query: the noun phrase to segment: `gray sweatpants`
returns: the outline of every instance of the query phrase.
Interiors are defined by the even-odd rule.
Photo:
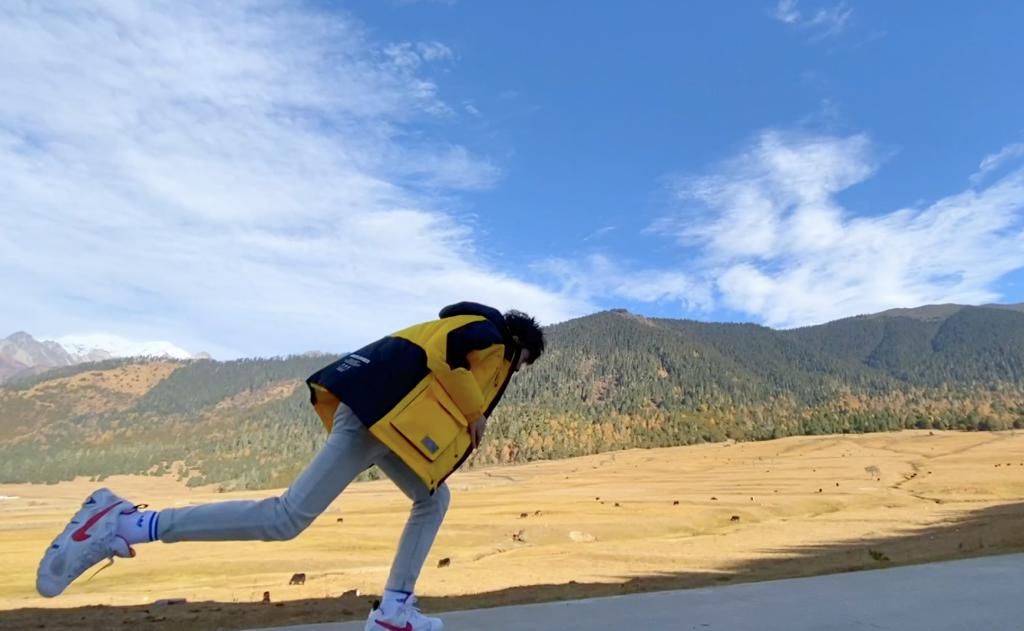
[[[401,538],[385,589],[413,592],[417,579],[447,511],[451,494],[444,484],[432,495],[417,475],[396,455],[374,437],[347,406],[341,405],[335,417],[333,429],[324,445],[308,466],[282,495],[261,500],[229,501],[159,511],[159,537],[163,542],[253,540],[276,541],[292,539],[312,523],[360,472],[375,463],[414,503]]]

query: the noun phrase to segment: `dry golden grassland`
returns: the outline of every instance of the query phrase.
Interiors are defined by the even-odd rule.
[[[976,433],[909,431],[889,434],[789,438],[775,441],[627,451],[573,459],[459,473],[452,478],[453,505],[417,588],[428,608],[439,610],[815,574],[1024,549],[1024,432]],[[135,618],[166,629],[186,621],[191,629],[240,628],[283,622],[310,622],[364,615],[365,594],[380,593],[409,502],[386,481],[352,485],[304,534],[289,542],[149,544],[139,547],[137,559],[121,560],[88,582],[78,581],[60,598],[45,601],[34,593],[34,572],[41,553],[96,483],[83,480],[51,486],[0,485],[0,510],[0,555],[7,571],[0,575],[0,611],[0,625],[4,628],[112,628]],[[190,490],[168,478],[114,477],[103,483],[131,500],[159,508],[230,499],[264,497],[270,492],[218,494],[210,488]],[[141,606],[163,598],[187,598],[190,604],[156,608]],[[287,585],[294,572],[307,573],[305,586]],[[254,604],[268,590],[277,606]],[[363,597],[336,597],[355,588]],[[118,606],[60,611],[92,605]],[[195,607],[196,601],[219,601]]]

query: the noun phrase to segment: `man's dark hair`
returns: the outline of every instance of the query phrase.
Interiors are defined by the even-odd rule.
[[[523,312],[516,310],[511,310],[504,314],[505,321],[512,335],[518,339],[522,348],[529,351],[530,357],[527,364],[531,364],[542,355],[545,349],[545,342],[543,330],[534,318]]]

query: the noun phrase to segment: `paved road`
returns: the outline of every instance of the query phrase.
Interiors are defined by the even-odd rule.
[[[878,630],[909,631],[1024,631],[1024,554],[1019,554],[864,572],[679,591],[650,593],[555,603],[456,612],[444,615],[445,631],[540,631],[571,629],[594,631],[670,630],[675,631],[849,631]],[[364,628],[361,623],[303,625],[285,628],[289,631],[356,631]]]

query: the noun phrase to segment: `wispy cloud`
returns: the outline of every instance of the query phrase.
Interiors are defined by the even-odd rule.
[[[774,12],[774,17],[783,22],[789,24],[795,24],[800,21],[801,15],[798,9],[798,0],[779,0]]]
[[[452,61],[455,57],[450,48],[440,42],[430,41],[428,42],[403,42],[389,44],[382,49],[384,53],[395,67],[405,72],[418,70],[424,64],[437,61]]]
[[[612,225],[608,225],[597,229],[592,232],[583,238],[584,242],[596,239],[599,239],[612,232],[616,230],[616,226]]]
[[[421,4],[436,4],[450,6],[454,6],[457,2],[457,0],[392,0],[395,4],[399,6]]]
[[[682,272],[626,266],[604,255],[592,255],[581,260],[554,258],[534,264],[534,270],[540,274],[552,278],[560,293],[582,304],[619,299],[648,303],[661,302],[678,302],[685,311],[708,310],[713,302],[710,284],[705,280]]]
[[[1015,143],[1006,146],[996,153],[986,156],[981,162],[976,173],[971,176],[971,181],[976,184],[980,183],[1002,168],[1015,162],[1024,157],[1024,143]]]
[[[500,175],[500,167],[466,147],[424,136],[414,125],[453,115],[429,75],[434,65],[454,63],[452,51],[439,42],[378,42],[350,17],[313,13],[298,4],[174,2],[146,4],[112,1],[41,8],[19,2],[0,6],[0,191],[0,266],[6,298],[0,330],[29,329],[42,336],[112,333],[137,339],[169,338],[185,348],[225,355],[345,349],[419,318],[429,318],[447,301],[472,298],[534,311],[547,321],[564,319],[588,307],[489,266],[478,253],[471,225],[449,209],[456,193],[490,187]]]
[[[779,0],[773,13],[773,17],[778,20],[808,33],[810,41],[817,41],[839,35],[847,28],[853,10],[844,2],[819,7],[809,12],[802,11],[799,5],[799,0]]]
[[[749,314],[772,326],[803,325],[900,306],[947,302],[980,303],[999,299],[993,285],[1004,275],[1024,266],[1024,168],[1019,164],[985,187],[969,189],[918,208],[905,208],[858,216],[843,207],[836,195],[871,176],[881,164],[866,135],[841,137],[767,131],[743,154],[722,164],[706,176],[677,178],[673,185],[684,210],[657,223],[656,230],[676,236],[682,245],[699,248],[708,263],[704,271],[715,279],[715,299],[729,307]],[[1016,151],[1007,148],[996,161],[1004,165]]]

